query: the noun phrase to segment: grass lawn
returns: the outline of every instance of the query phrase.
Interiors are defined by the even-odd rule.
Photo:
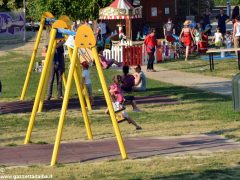
[[[182,102],[180,104],[172,105],[149,104],[139,105],[143,112],[137,113],[131,112],[131,107],[127,106],[127,110],[132,117],[143,127],[143,131],[135,131],[134,127],[126,123],[121,123],[120,128],[124,137],[155,136],[172,136],[216,133],[217,134],[240,141],[240,123],[239,119],[240,113],[233,111],[231,98],[226,97],[188,88],[167,84],[152,80],[148,80],[148,91],[143,93],[138,93],[135,95],[144,96],[157,94],[177,98]],[[5,167],[5,174],[52,174],[55,179],[235,179],[240,176],[240,150],[231,152],[221,152],[213,154],[183,155],[173,156],[157,156],[149,158],[130,160],[123,161],[119,159],[96,162],[92,162],[69,164],[60,164],[54,167],[39,165],[24,167]],[[17,100],[20,95],[30,57],[12,53],[8,55],[0,58],[0,78],[3,83],[3,94],[0,101],[12,101]],[[23,144],[23,142],[28,124],[30,113],[24,113],[20,114],[12,114],[0,115],[0,146],[14,146]],[[37,115],[35,127],[34,127],[31,140],[34,143],[53,143],[55,136],[60,112],[57,110],[43,112]],[[70,109],[67,114],[62,139],[64,141],[70,141],[80,139],[87,139],[86,133],[80,110],[74,109]],[[94,139],[115,138],[112,126],[108,116],[104,114],[104,109],[100,108],[89,112]],[[33,99],[35,95],[40,73],[33,73],[27,95],[27,99]],[[101,95],[102,91],[95,71],[93,68],[91,75],[95,95]],[[112,70],[105,70],[105,76],[109,85],[111,81],[113,74],[120,74],[120,72]],[[173,65],[185,64],[192,65],[182,61],[160,64],[161,67]],[[72,91],[72,96],[76,96],[74,85]],[[194,59],[193,63],[199,62]],[[200,62],[207,64],[204,60]]]
[[[201,61],[200,56],[194,57],[193,55],[188,62],[184,61],[184,59],[174,60],[168,60],[163,63],[158,64],[155,66],[165,68],[167,69],[176,70],[187,72],[197,73],[200,74],[212,76],[216,76],[230,78],[230,79],[239,72],[237,63],[235,59],[234,59],[214,60],[215,70],[211,72],[209,69],[209,60],[202,60]]]

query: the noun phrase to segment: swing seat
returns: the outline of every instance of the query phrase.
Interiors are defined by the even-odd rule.
[[[113,112],[115,112],[116,119],[118,123],[120,123],[127,120],[123,115],[122,112],[123,110],[124,112],[125,108],[124,106],[123,108]],[[109,114],[109,112],[106,113]]]
[[[122,111],[126,110],[124,109],[126,108],[122,108],[122,109],[115,111],[116,118],[118,123],[120,123],[127,120],[123,115]]]

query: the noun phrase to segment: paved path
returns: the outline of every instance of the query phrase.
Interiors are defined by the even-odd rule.
[[[232,94],[232,89],[231,80],[226,78],[217,77],[200,75],[199,74],[184,72],[173,70],[169,70],[157,67],[157,69],[155,69],[159,72],[146,72],[146,66],[143,66],[143,70],[147,77],[152,79],[157,80],[164,82],[169,83],[176,85],[184,86],[199,89],[204,90],[208,92],[216,93],[218,94],[231,96]]]
[[[164,137],[148,137],[130,138],[123,140],[130,159],[148,157],[158,155],[167,156],[179,154],[209,153],[235,150],[240,149],[240,143],[232,141],[216,135],[199,135],[195,136]],[[117,143],[115,139],[110,139],[108,140],[86,141],[81,141],[69,143],[62,143],[60,147],[58,162],[61,163],[67,163],[91,161],[106,159],[112,159],[121,158]],[[46,164],[50,163],[53,148],[53,144],[32,144],[34,145],[29,145],[13,147],[0,147],[0,165],[23,165]]]

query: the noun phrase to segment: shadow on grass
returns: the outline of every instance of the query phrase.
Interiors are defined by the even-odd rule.
[[[210,135],[219,135],[232,132],[239,131],[240,129],[240,128],[228,128],[230,129],[225,129],[213,131],[211,131],[205,134]]]
[[[212,180],[219,179],[238,179],[240,176],[240,166],[239,166],[232,168],[218,169],[206,170],[202,172],[181,172],[177,174],[173,175],[165,176],[158,175],[154,177],[150,178],[150,179],[154,180],[161,179],[167,179],[171,180],[176,179],[182,179],[186,180],[195,179],[214,179]]]
[[[171,86],[169,87],[155,87],[147,89],[147,94],[150,95],[155,95],[160,93],[161,95],[166,96],[176,96],[182,100],[182,101],[201,102],[212,102],[227,101],[231,101],[231,97],[229,96],[220,95],[206,92],[205,91],[188,88],[179,86]]]

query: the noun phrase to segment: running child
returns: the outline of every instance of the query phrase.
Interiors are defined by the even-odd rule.
[[[113,77],[113,83],[110,87],[109,93],[110,92],[112,98],[112,102],[114,109],[115,112],[120,110],[124,108],[123,103],[124,103],[124,99],[122,91],[120,85],[122,81],[122,77],[119,75],[117,75]],[[127,120],[129,124],[133,124],[136,128],[136,130],[141,130],[142,128],[127,114],[124,110],[122,111],[121,112],[123,117]],[[106,114],[108,113],[108,109],[107,108],[105,112]]]

